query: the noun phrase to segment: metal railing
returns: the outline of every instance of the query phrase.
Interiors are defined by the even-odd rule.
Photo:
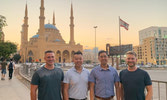
[[[32,76],[37,69],[40,68],[41,64],[36,64],[30,63],[32,64],[22,64],[20,68],[20,72],[25,76],[26,76],[26,77],[31,79]]]
[[[166,82],[164,81],[152,80],[153,88],[153,100],[167,100],[167,80]],[[165,75],[164,77],[166,77]]]
[[[153,94],[153,100],[167,100],[167,81],[152,80]],[[40,68],[41,64],[23,64],[22,66],[21,64],[20,72],[29,79],[31,79],[32,76],[37,69]],[[64,71],[67,69],[63,69]],[[164,77],[166,77],[165,75]]]

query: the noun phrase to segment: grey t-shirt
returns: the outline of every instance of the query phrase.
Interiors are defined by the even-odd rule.
[[[55,68],[51,70],[44,68],[46,67],[41,67],[40,69],[35,72],[32,78],[31,83],[31,84],[36,85],[38,85],[38,100],[61,100],[61,82],[62,82],[64,78],[64,74],[62,70],[63,69],[57,68],[55,66]]]

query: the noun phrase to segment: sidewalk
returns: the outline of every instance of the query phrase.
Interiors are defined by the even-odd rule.
[[[9,80],[8,77],[8,70],[7,73],[5,77],[5,80],[0,80],[0,100],[30,100],[30,90],[23,84],[13,75],[13,76],[12,80]]]

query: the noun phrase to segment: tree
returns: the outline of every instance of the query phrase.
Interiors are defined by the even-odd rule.
[[[18,62],[21,58],[20,54],[15,54],[13,57],[13,58],[16,62],[17,64]]]
[[[0,42],[0,58],[7,58],[5,59],[9,58],[9,56],[17,51],[17,45],[11,42]]]
[[[121,65],[123,63],[124,65],[125,61],[124,59],[123,59],[121,59]]]
[[[1,38],[2,32],[2,28],[6,26],[7,26],[6,19],[4,16],[0,15],[0,40]]]

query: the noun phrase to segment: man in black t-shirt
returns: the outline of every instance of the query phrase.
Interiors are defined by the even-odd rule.
[[[145,71],[136,67],[137,58],[136,57],[136,53],[132,51],[130,51],[126,53],[126,62],[128,66],[128,68],[124,70],[123,69],[120,73],[121,92],[121,100],[152,100],[152,84],[149,74]],[[146,87],[147,93],[145,97],[144,91]]]

